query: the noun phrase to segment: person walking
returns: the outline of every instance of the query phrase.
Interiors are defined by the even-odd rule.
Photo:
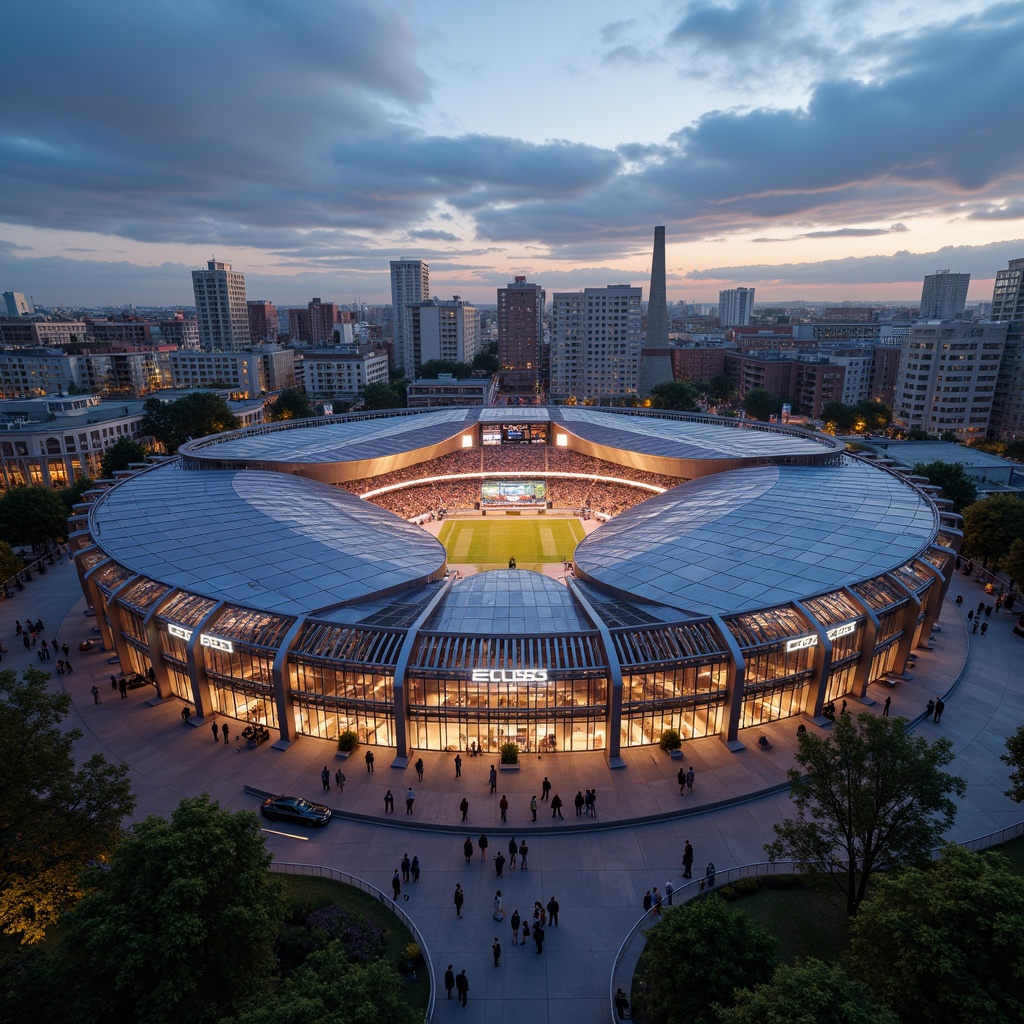
[[[496,793],[496,786],[497,774],[495,766],[492,764],[489,770],[489,788],[490,794]]]
[[[532,795],[530,802],[530,808],[532,816],[532,819],[535,823],[537,820],[537,813],[538,803],[536,795]]]
[[[455,774],[455,778],[461,778],[462,760],[461,755],[457,753],[454,760]]]
[[[549,921],[552,926],[558,926],[558,915],[560,907],[556,899],[552,896],[547,904],[548,917]]]
[[[708,886],[709,887],[713,887],[715,883],[715,867],[713,862],[709,862],[707,867],[705,876]]]
[[[550,803],[552,811],[552,819],[557,815],[559,819],[564,820],[561,811],[562,801],[556,792]]]
[[[229,728],[226,722],[222,724],[221,729],[225,745],[227,745],[229,741]]]
[[[677,781],[679,785],[679,791],[680,795],[685,795],[686,775],[686,771],[681,766],[677,773]]]
[[[694,858],[694,852],[689,840],[685,841],[682,861],[683,869],[683,878],[692,878],[692,866]]]
[[[936,699],[933,718],[933,722],[938,724],[941,720],[942,714],[944,710],[944,703],[941,698]]]
[[[468,803],[468,799],[464,797],[460,804],[460,810],[462,815],[461,822],[467,822],[469,804]]]
[[[372,751],[367,750],[364,759],[367,769],[367,773],[373,773],[374,769],[374,756]]]
[[[464,843],[464,852],[466,863],[467,865],[471,863],[474,847],[471,838],[467,837]]]
[[[980,631],[981,635],[984,636],[986,635],[989,625],[987,621],[982,624]]]
[[[452,993],[455,987],[455,977],[452,964],[449,964],[444,975],[444,986],[446,990],[448,999],[452,999]]]
[[[411,862],[408,853],[405,853],[401,862],[402,882],[408,883],[410,880],[410,874]]]
[[[550,796],[551,788],[551,784],[547,776],[545,776],[542,783],[542,801],[548,801]]]
[[[596,819],[596,787],[588,791],[589,800],[588,807],[588,812],[589,816]]]
[[[488,840],[486,834],[481,834],[477,844],[479,848],[481,856],[481,861],[486,861],[487,855]]]
[[[883,706],[883,717],[889,717],[890,710],[891,704],[891,696],[887,696]]]
[[[494,966],[497,967],[500,965],[501,949],[500,941],[498,936],[495,936],[492,946],[492,951]]]
[[[674,888],[670,879],[666,882],[665,893],[665,901],[668,906],[672,906],[673,900]]]
[[[393,875],[391,882],[393,894],[393,900],[397,901],[401,892],[401,881],[398,868],[396,868]]]
[[[413,815],[413,808],[416,795],[412,787],[408,788],[406,796],[406,815]]]
[[[494,859],[494,863],[497,877],[502,877],[504,864],[506,863],[506,859],[499,849]]]
[[[518,936],[521,919],[517,908],[513,913],[510,920],[513,937],[513,944],[518,945]]]
[[[505,913],[502,903],[502,893],[500,889],[496,891],[493,903],[493,911],[492,915],[494,920],[499,921],[504,921]]]
[[[412,857],[411,868],[412,879],[414,883],[418,883],[420,876],[420,865],[417,854]]]
[[[92,694],[94,698],[94,704],[100,703],[99,691],[98,687],[94,685],[91,689]]]
[[[650,911],[652,907],[652,898],[651,891],[648,889],[645,893],[642,902],[642,906],[645,912],[645,913]]]
[[[464,893],[460,884],[456,884],[454,895],[454,902],[457,916],[457,920],[462,918],[462,908],[464,904]]]
[[[388,788],[384,796],[385,813],[394,813],[394,798],[391,790]]]
[[[510,838],[508,845],[509,857],[508,861],[510,869],[514,871],[516,866],[516,858],[518,850],[518,845],[514,836]]]
[[[539,956],[543,951],[543,945],[545,937],[545,932],[539,920],[534,926],[533,931],[533,938],[536,945],[536,952]]]
[[[330,773],[328,767],[325,765],[322,770],[321,775],[322,787],[324,791],[330,791]]]
[[[120,693],[121,699],[127,699],[127,679],[123,677],[119,679],[118,686]]]
[[[656,885],[652,891],[652,909],[655,916],[660,917],[662,912],[662,895]]]
[[[693,767],[689,766],[686,776],[687,789],[690,794],[693,794],[694,789],[695,773]]]
[[[582,792],[578,790],[574,800],[576,816],[581,816],[585,801]]]
[[[211,726],[212,731],[214,736],[215,743],[219,742],[219,729],[215,721]]]
[[[459,1001],[465,1009],[467,1004],[467,998],[469,989],[469,985],[464,968],[455,979],[458,996]]]
[[[422,783],[423,779],[424,763],[421,756],[415,764],[415,769],[417,773],[418,782]]]
[[[505,794],[503,794],[499,802],[500,816],[501,822],[505,823],[507,820],[508,800]]]
[[[520,865],[520,869],[524,871],[527,870],[527,863],[528,847],[525,838],[520,844],[519,849]]]
[[[346,780],[346,778],[344,774],[339,767],[335,774],[335,781],[339,792],[343,793]]]
[[[521,941],[522,946],[525,948],[530,938],[531,932],[529,921],[524,919],[522,924]]]

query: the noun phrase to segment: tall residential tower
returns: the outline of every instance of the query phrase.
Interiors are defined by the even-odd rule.
[[[755,288],[737,288],[720,291],[719,300],[719,319],[722,327],[743,326],[749,326],[753,309]]]
[[[394,365],[396,370],[403,372],[412,380],[417,365],[413,352],[412,321],[411,305],[430,298],[429,265],[420,260],[398,260],[390,262],[391,278]]]
[[[939,270],[935,274],[925,276],[920,304],[919,316],[923,320],[955,320],[963,316],[971,274],[959,273],[952,273],[948,270]]]
[[[998,271],[995,280],[992,304],[991,319],[998,321],[1024,321],[1024,258],[1009,261],[1007,269]]]
[[[506,390],[535,392],[542,383],[543,316],[546,298],[544,289],[536,284],[528,283],[524,276],[517,276],[508,286],[497,290],[498,359],[501,366],[502,385]]]
[[[251,348],[244,275],[231,270],[231,264],[209,260],[207,270],[193,270],[192,275],[201,347],[209,351],[245,351]]]

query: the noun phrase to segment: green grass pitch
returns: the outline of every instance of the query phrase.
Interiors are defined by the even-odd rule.
[[[570,559],[577,544],[586,535],[582,524],[576,519],[547,519],[543,517],[518,518],[495,516],[472,520],[448,520],[441,528],[439,539],[446,549],[449,562],[505,568],[511,556],[516,557],[518,568],[525,569],[547,563],[559,562],[564,558]]]

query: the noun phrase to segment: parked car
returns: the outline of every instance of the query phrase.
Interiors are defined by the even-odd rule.
[[[309,827],[324,826],[330,820],[332,813],[328,807],[313,803],[303,798],[292,796],[274,796],[264,800],[259,812],[270,821],[288,821]]]

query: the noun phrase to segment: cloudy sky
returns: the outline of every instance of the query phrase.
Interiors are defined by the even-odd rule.
[[[433,294],[494,303],[495,289],[521,273],[552,291],[628,282],[647,286],[654,224],[667,225],[670,300],[713,301],[721,287],[756,285],[758,299],[917,299],[922,275],[944,268],[972,273],[971,299],[990,298],[993,273],[1024,253],[1024,4],[958,0],[561,0],[143,0],[37,0],[5,10],[0,116],[0,289],[29,292],[39,304],[192,303],[189,271],[214,255],[246,273],[248,296],[288,304],[310,299],[389,301],[388,260],[400,257],[428,260]]]

